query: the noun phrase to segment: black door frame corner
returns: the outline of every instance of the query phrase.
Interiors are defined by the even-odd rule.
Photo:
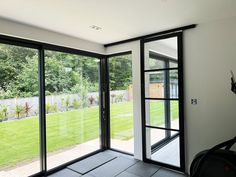
[[[141,89],[141,99],[142,131],[142,149],[143,161],[146,162],[155,164],[169,168],[175,170],[182,172],[185,172],[185,148],[184,127],[184,101],[183,80],[184,75],[183,70],[183,31],[176,31],[171,33],[163,34],[160,36],[155,36],[146,38],[142,38],[140,41],[140,65]],[[145,48],[145,43],[157,40],[167,39],[172,37],[177,37],[178,55],[178,70],[179,92],[179,99],[178,97],[179,103],[179,126],[180,148],[180,167],[178,167],[171,165],[151,160],[146,157],[146,121],[145,116],[146,118],[145,101],[145,79],[144,75],[145,71],[144,65],[145,67],[145,56],[144,52]],[[175,100],[177,99],[172,99]],[[168,129],[171,130],[173,129]]]

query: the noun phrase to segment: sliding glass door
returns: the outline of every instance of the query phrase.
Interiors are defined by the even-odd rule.
[[[39,57],[37,49],[33,49],[26,47],[22,47],[6,44],[0,44],[0,150],[0,176],[4,177],[9,176],[28,176],[40,172],[40,151],[39,118],[39,95],[38,72],[38,61]]]
[[[182,38],[181,33],[172,34],[151,39],[150,38],[142,41],[142,97],[143,105],[142,109],[143,115],[143,134],[145,142],[144,143],[144,152],[145,160],[155,162],[174,169],[180,170],[184,171],[184,140],[183,102],[182,85],[183,81],[182,66]]]
[[[101,55],[53,45],[34,42],[10,37],[2,36],[0,39],[0,149],[0,177],[4,177],[8,176],[15,177],[24,177],[36,174],[39,176],[45,176],[49,170],[55,170],[58,166],[67,164],[86,155],[101,150],[101,136],[100,101],[100,63]]]
[[[96,58],[60,52],[45,50],[45,82],[46,104],[46,123],[47,157],[47,169],[50,169],[67,162],[78,158],[100,149],[100,138],[99,131],[100,129],[99,116],[99,60]]]
[[[126,53],[116,54],[108,58],[109,76],[110,103],[110,147],[117,150],[127,152],[133,154],[134,150],[133,125],[133,100],[132,77],[132,62],[131,53]]]

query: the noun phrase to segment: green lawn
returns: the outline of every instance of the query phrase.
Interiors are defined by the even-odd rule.
[[[47,129],[47,148],[48,152],[51,152],[95,139],[99,137],[99,111],[98,107],[94,107],[77,110],[73,110],[65,112],[53,114],[48,114],[46,119]],[[37,117],[5,122],[0,122],[0,167],[11,166],[22,161],[36,159],[39,155],[39,121]],[[111,105],[111,136],[116,139],[127,140],[133,137],[133,119],[132,110],[133,112],[132,102],[123,102],[121,103],[116,103]],[[159,103],[151,103],[151,116],[156,118],[151,120],[153,125],[159,125],[163,124],[163,104]],[[173,106],[172,116],[173,120],[177,118],[177,104],[172,102],[171,106]]]

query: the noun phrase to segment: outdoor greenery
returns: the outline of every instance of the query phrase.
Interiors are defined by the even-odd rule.
[[[0,122],[5,120],[7,116],[7,111],[8,109],[6,105],[0,105]]]
[[[98,70],[99,60],[95,58],[53,51],[45,51],[45,79],[46,95],[57,95],[63,93],[80,93],[84,96],[88,92],[98,91],[98,82],[99,78]],[[39,90],[38,83],[38,52],[36,49],[32,49],[10,45],[0,44],[0,76],[1,80],[0,85],[0,99],[37,96],[39,95],[38,90]],[[118,56],[114,57],[109,60],[110,68],[110,74],[111,90],[117,90],[126,89],[131,81],[131,62],[129,54],[122,56]]]
[[[68,54],[59,52],[46,51],[45,58],[45,79],[46,77],[45,86],[47,91],[46,93],[47,95],[64,93],[73,93],[81,91],[81,87],[78,87],[78,84],[82,85],[86,87],[87,91],[92,91],[97,90],[98,84],[95,84],[98,79],[98,63],[94,58],[77,55]],[[37,50],[33,49],[26,48],[8,45],[0,44],[0,76],[1,80],[0,85],[0,99],[12,98],[17,97],[26,97],[37,96],[39,88],[38,85],[38,54]]]
[[[116,56],[109,58],[109,82],[110,90],[126,90],[128,87],[132,82],[132,64],[131,55],[123,55],[119,56]]]
[[[51,152],[95,139],[99,137],[99,109],[96,107],[87,108],[52,114],[47,114],[46,122],[47,128],[47,148],[48,152]],[[0,167],[8,166],[12,166],[24,160],[29,160],[37,158],[39,155],[39,128],[38,117],[33,117],[28,119],[23,119],[12,121],[2,122],[0,125],[0,146],[2,150],[0,153]],[[111,104],[111,123],[113,128],[111,130],[111,137],[115,139],[127,140],[133,137],[133,129],[132,102],[122,102],[120,103]],[[156,118],[152,120],[159,125],[163,125],[163,104],[160,102],[156,103],[151,103],[151,114]],[[177,103],[174,102],[171,104],[172,108],[172,120],[174,120],[178,117],[177,110]]]
[[[46,105],[47,145],[48,152],[52,152],[58,150],[98,138],[99,134],[99,107],[98,109],[99,99],[97,96],[87,96],[91,92],[98,92],[99,88],[99,60],[95,58],[47,50],[45,53],[45,90],[47,96],[51,95],[53,96],[64,95],[60,101],[54,102],[47,101]],[[8,166],[12,166],[23,161],[27,161],[39,157],[39,132],[38,107],[27,101],[23,102],[18,101],[18,99],[39,96],[38,65],[39,58],[38,54],[38,50],[24,47],[20,47],[12,45],[0,44],[0,100],[11,99],[15,99],[15,103],[11,105],[6,105],[1,101],[0,108],[0,146],[2,150],[0,152],[0,167]],[[130,56],[114,57],[109,61],[110,67],[110,74],[111,90],[117,90],[126,89],[131,82],[131,70],[130,72],[131,63]],[[126,103],[125,106],[118,102],[123,102],[123,95],[114,95],[114,103],[121,104],[117,113],[111,113],[116,115],[125,110],[131,112],[131,103]],[[119,132],[132,128],[132,116],[122,119],[119,124],[115,126]],[[126,139],[127,137],[121,137],[115,133],[111,136],[114,138]],[[68,97],[73,94],[78,95],[74,99]]]

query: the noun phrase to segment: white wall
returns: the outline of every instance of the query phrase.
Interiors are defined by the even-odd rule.
[[[236,136],[236,95],[230,91],[230,77],[229,72],[231,68],[236,73],[236,18],[203,24],[199,24],[195,29],[188,30],[184,32],[184,66],[185,116],[186,153],[186,168],[190,168],[189,167],[195,154],[202,150],[207,149],[220,142]],[[107,54],[125,51],[132,49],[133,65],[134,99],[134,116],[135,120],[134,124],[135,138],[135,147],[134,152],[137,159],[142,159],[141,124],[141,110],[140,87],[140,48],[139,41],[116,46],[109,47],[106,49]],[[190,105],[190,98],[198,98],[198,105]]]
[[[197,29],[186,31],[184,37],[184,50],[185,57],[184,61],[185,85],[184,84],[185,92],[185,106],[186,134],[187,164],[190,164],[195,154],[200,151],[208,148],[220,142],[231,138],[236,135],[236,95],[230,91],[230,70],[233,70],[236,74],[236,18],[230,19],[203,24],[198,25]],[[197,98],[199,103],[195,106],[190,104],[190,98]]]
[[[103,45],[85,40],[57,33],[46,30],[40,28],[34,27],[16,22],[0,18],[0,34],[2,34],[27,39],[39,41],[62,46],[69,47],[82,50],[99,53],[103,54],[105,50],[103,46]]]

